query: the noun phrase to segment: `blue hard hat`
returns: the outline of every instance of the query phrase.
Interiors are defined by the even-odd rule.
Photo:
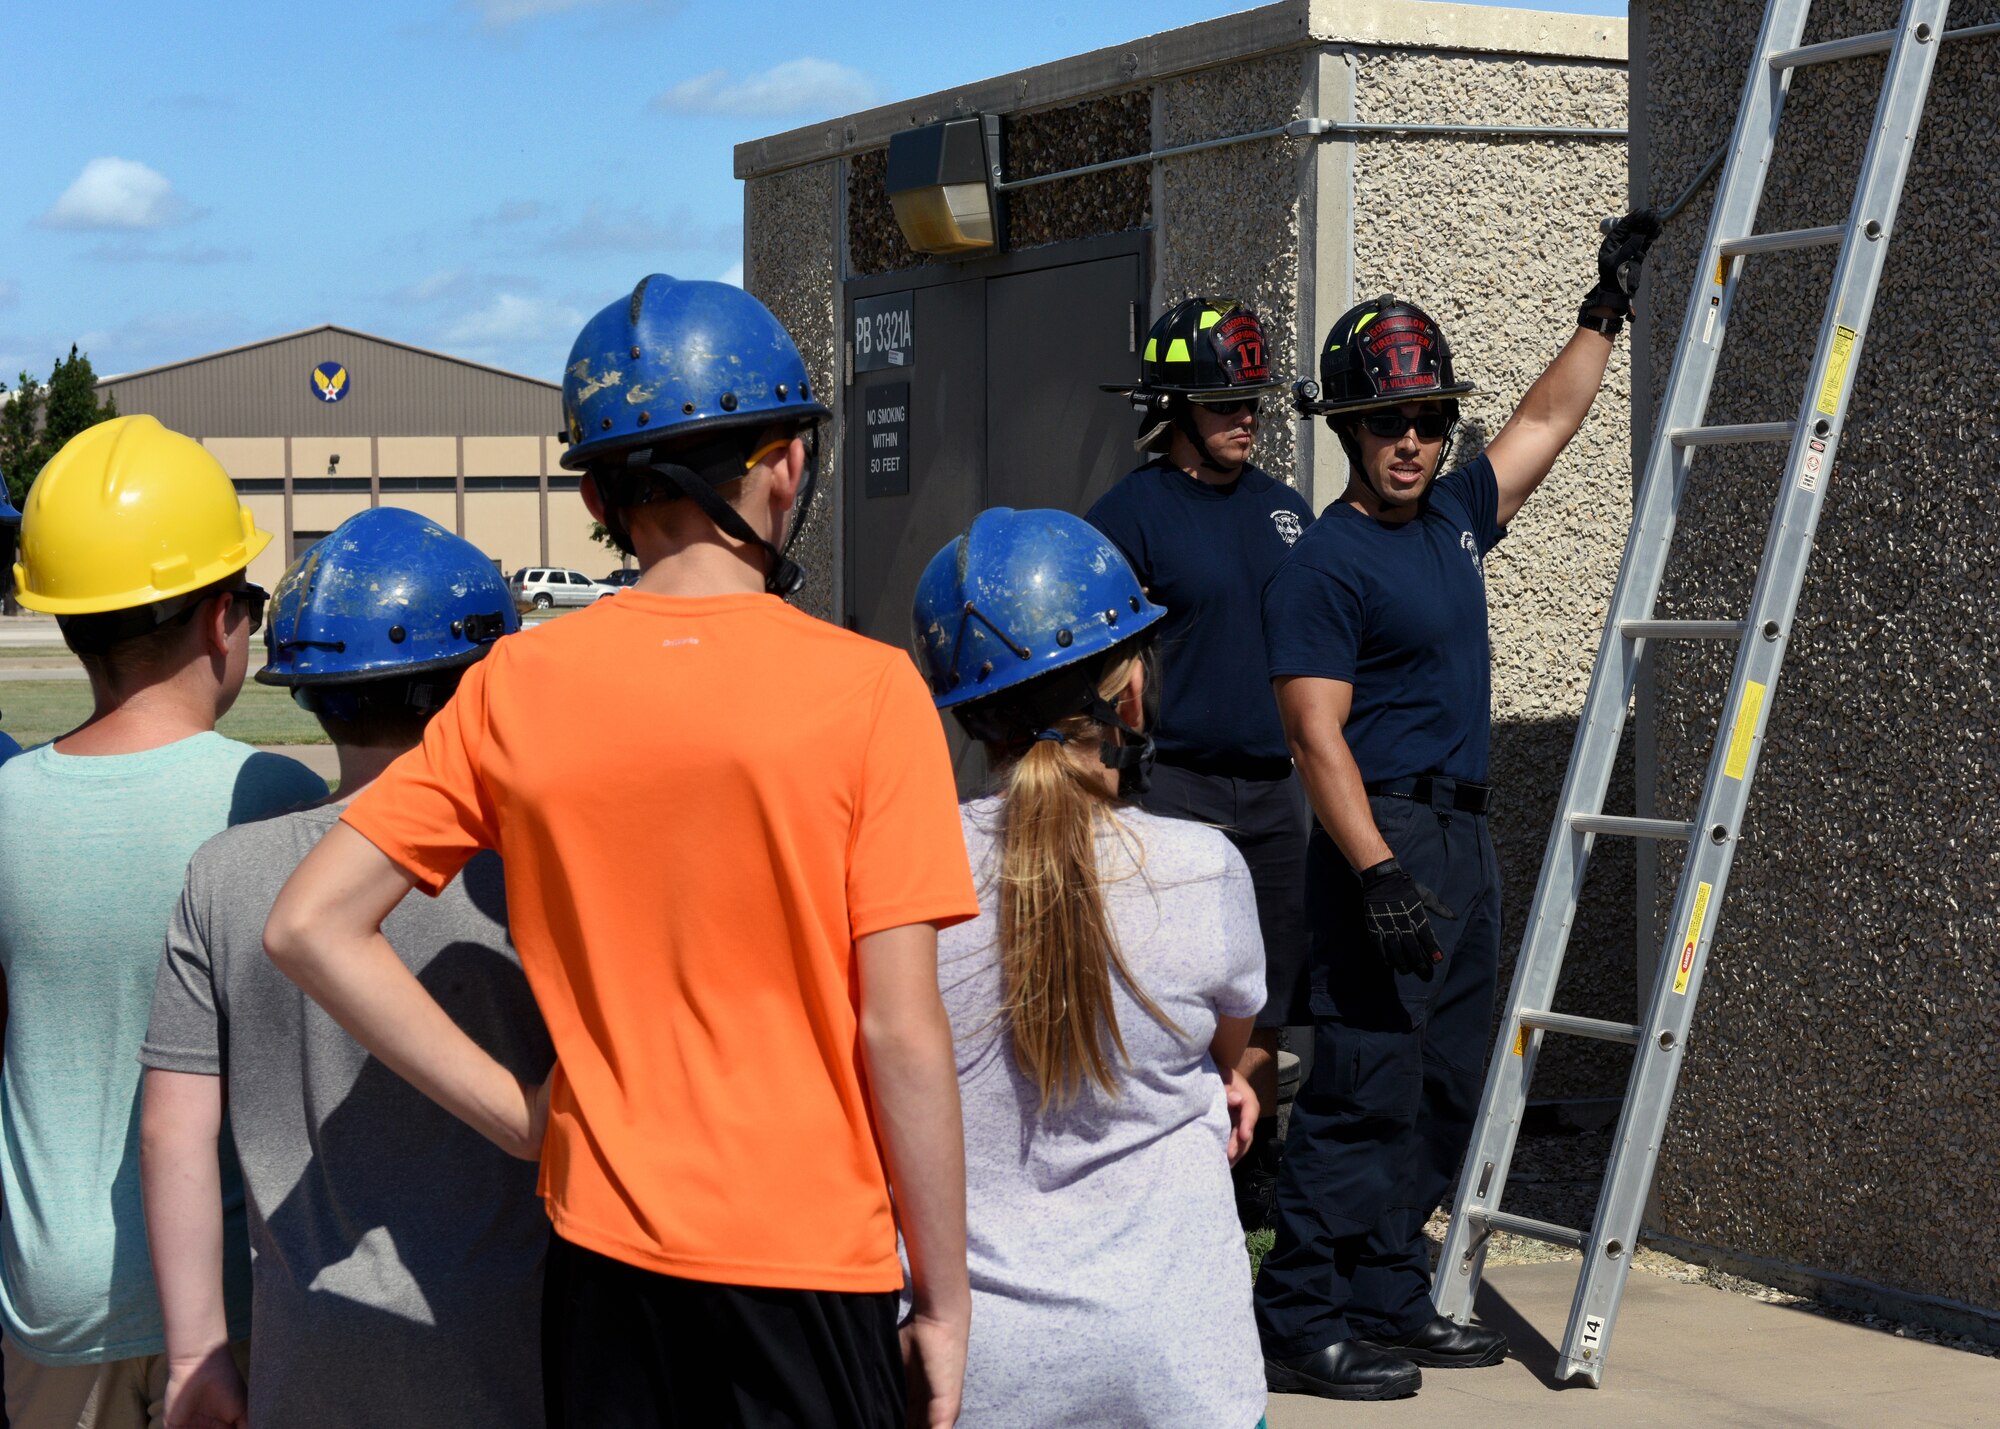
[[[11,504],[6,483],[4,477],[4,473],[0,473],[0,525],[19,525],[22,519],[22,513]]]
[[[915,644],[938,709],[951,709],[989,699],[1066,668],[1073,670],[1078,696],[1095,695],[1094,678],[1104,656],[1133,640],[1167,613],[1149,600],[1123,554],[1099,531],[1081,518],[1059,510],[993,508],[981,513],[966,532],[937,552],[920,577],[913,613]],[[1006,724],[1045,722],[1076,710],[1048,708],[1046,701],[1029,700]],[[982,739],[1001,736],[975,727],[978,721],[966,719],[967,727]],[[1054,702],[1059,705],[1075,703],[1066,688]]]
[[[265,633],[267,661],[256,677],[260,683],[301,688],[389,679],[468,665],[483,657],[497,638],[519,629],[519,617],[502,575],[477,547],[412,511],[382,506],[353,515],[294,561],[274,590]]]
[[[563,410],[569,444],[559,459],[565,468],[584,470],[608,456],[694,436],[785,421],[808,422],[827,418],[829,410],[814,398],[805,365],[791,336],[760,301],[735,285],[654,274],[642,279],[631,294],[605,307],[585,324],[572,348],[563,379]]]

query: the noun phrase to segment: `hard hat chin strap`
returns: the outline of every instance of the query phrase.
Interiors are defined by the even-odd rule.
[[[1118,773],[1120,796],[1131,798],[1144,793],[1149,786],[1155,750],[1154,741],[1150,734],[1126,724],[1113,704],[1094,693],[1086,711],[1093,720],[1107,729],[1099,748],[1099,756],[1104,765]]]
[[[795,505],[790,532],[782,548],[760,535],[718,491],[716,479],[693,466],[671,461],[654,461],[649,450],[634,451],[627,459],[627,472],[641,481],[657,475],[670,483],[675,493],[692,501],[720,531],[738,541],[761,548],[766,557],[766,591],[788,599],[804,586],[805,570],[788,552],[804,525],[817,489],[818,452],[817,427],[807,437],[807,459],[799,497]],[[740,463],[740,454],[732,443],[721,465],[722,479],[733,480],[746,473],[729,474],[729,463]],[[625,534],[622,521],[613,526],[614,512],[607,501],[606,524],[616,536]],[[634,493],[640,500],[632,504],[644,504],[644,487]]]
[[[1168,401],[1173,423],[1189,441],[1196,455],[1198,464],[1202,469],[1232,480],[1240,476],[1243,464],[1232,467],[1220,465],[1213,459],[1192,415],[1193,403],[1185,397],[1169,396]]]

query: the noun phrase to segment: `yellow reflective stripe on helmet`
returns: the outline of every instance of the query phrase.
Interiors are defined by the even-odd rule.
[[[1181,338],[1174,338],[1170,342],[1165,361],[1170,364],[1191,362],[1191,353],[1185,340]]]
[[[1148,337],[1143,359],[1147,362],[1154,362],[1158,360],[1158,347],[1156,338]]]
[[[1352,335],[1357,335],[1371,322],[1378,316],[1378,312],[1372,311],[1363,316],[1354,326],[1352,330]]]
[[[1210,308],[1203,311],[1199,323],[1199,330],[1205,330],[1215,325],[1222,315],[1219,309]]]

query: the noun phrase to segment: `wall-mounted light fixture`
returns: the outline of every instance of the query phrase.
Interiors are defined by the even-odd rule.
[[[995,185],[999,164],[1000,118],[996,115],[974,115],[942,121],[890,136],[887,160],[887,187],[899,227],[910,246],[918,252],[938,255],[997,251],[1002,245],[1002,220]]]

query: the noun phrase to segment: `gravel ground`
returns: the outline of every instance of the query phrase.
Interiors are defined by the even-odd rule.
[[[1603,1172],[1611,1148],[1612,1130],[1608,1129],[1523,1137],[1518,1144],[1505,1200],[1506,1210],[1563,1225],[1588,1226],[1593,1214]],[[1785,1290],[1641,1246],[1633,1262],[1638,1270],[1684,1283],[1708,1285],[1738,1295],[1876,1329],[1896,1336],[2000,1359],[2000,1347],[1924,1326],[1865,1312]],[[1578,1260],[1577,1252],[1503,1233],[1494,1235],[1485,1260],[1488,1266]],[[1440,1210],[1425,1228],[1434,1248],[1441,1245],[1449,1222],[1449,1210]]]

